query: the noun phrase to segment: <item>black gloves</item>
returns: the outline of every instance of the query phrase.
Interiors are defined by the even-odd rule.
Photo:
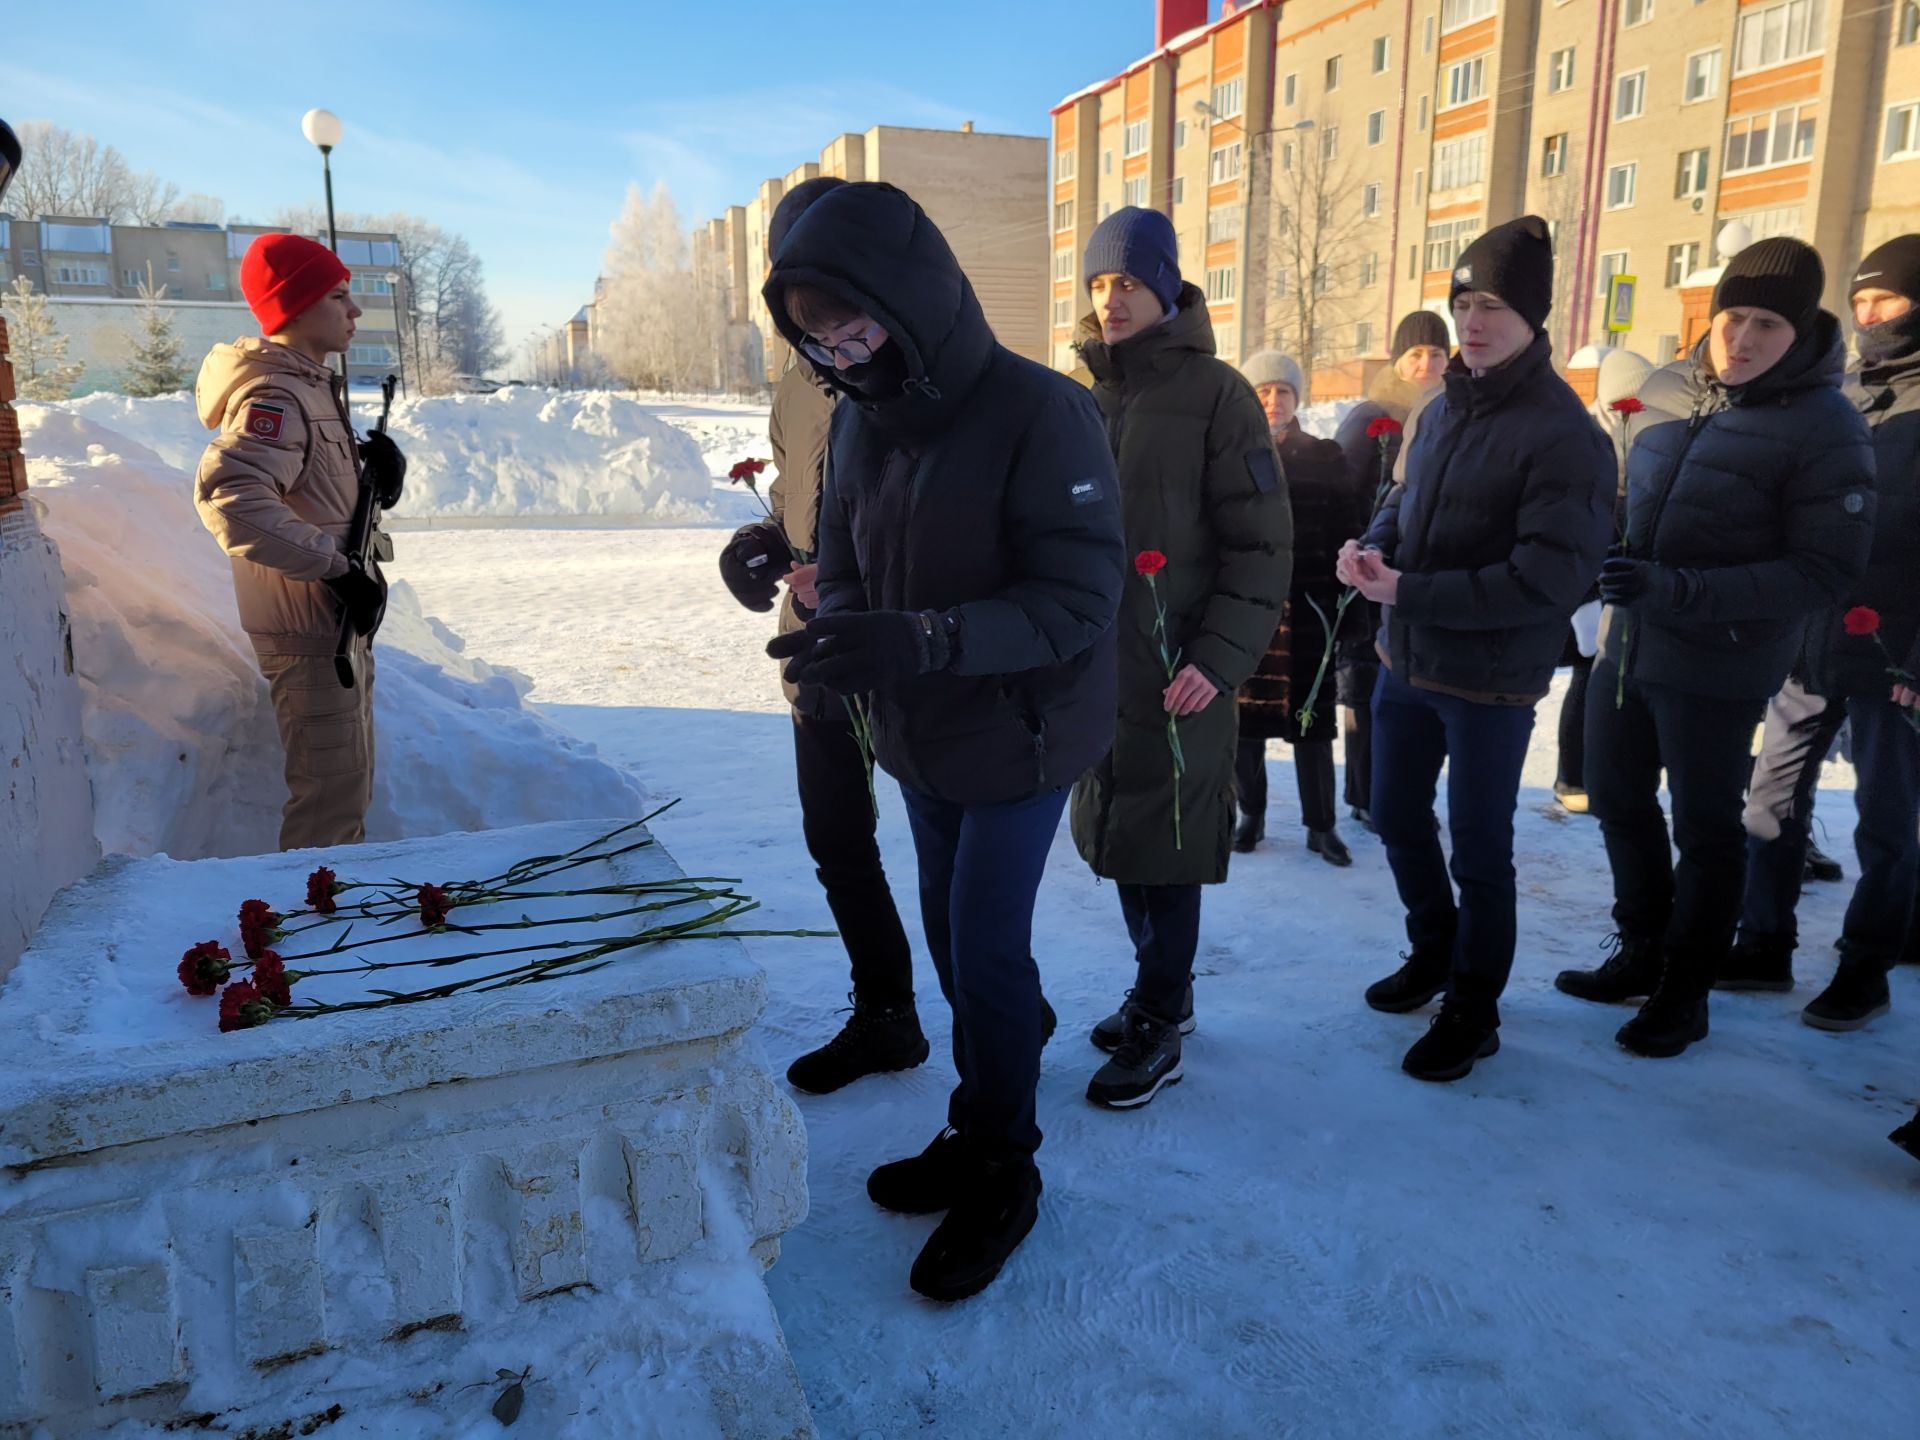
[[[947,668],[956,654],[957,624],[954,615],[899,611],[857,611],[824,616],[810,621],[804,629],[775,637],[767,646],[769,656],[787,661],[783,674],[790,683],[820,686],[845,696],[892,688],[921,674]]]
[[[734,534],[720,557],[721,577],[734,597],[747,609],[762,612],[773,610],[778,588],[777,581],[791,565],[791,553],[781,530],[769,520],[741,528]]]
[[[341,575],[323,581],[339,601],[345,614],[350,618],[355,633],[363,636],[372,634],[379,624],[386,604],[386,590],[384,584],[372,576],[356,562],[352,562],[348,571]]]
[[[407,465],[405,457],[391,437],[385,431],[375,431],[359,447],[364,481],[373,487],[376,499],[383,509],[391,509],[400,502]]]
[[[1625,608],[1683,610],[1695,594],[1696,582],[1692,571],[1667,567],[1624,556],[1616,556],[1603,562],[1599,583],[1601,597],[1607,604]]]

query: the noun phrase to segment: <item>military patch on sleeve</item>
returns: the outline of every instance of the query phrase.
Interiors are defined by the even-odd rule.
[[[243,417],[242,429],[245,434],[258,439],[276,441],[281,438],[285,416],[285,407],[278,404],[256,400],[249,403]]]
[[[1097,478],[1088,478],[1073,482],[1070,488],[1070,496],[1073,506],[1083,506],[1096,504],[1101,500],[1103,492],[1102,486]]]
[[[1270,448],[1248,452],[1246,459],[1247,466],[1256,489],[1262,493],[1271,492],[1278,489],[1280,478],[1276,457]]]

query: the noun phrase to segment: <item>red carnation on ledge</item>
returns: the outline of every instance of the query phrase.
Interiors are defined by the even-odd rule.
[[[1134,562],[1136,571],[1139,575],[1151,578],[1166,568],[1168,561],[1164,553],[1156,550],[1143,550],[1137,554]]]
[[[1367,438],[1377,440],[1401,434],[1404,428],[1402,424],[1390,416],[1382,415],[1370,422],[1365,433]]]
[[[215,941],[206,941],[196,945],[184,953],[178,968],[179,980],[191,995],[211,997],[230,974],[230,952]]]
[[[223,1032],[255,1027],[265,1023],[272,1018],[275,1006],[255,985],[241,980],[228,986],[221,994],[219,1029]]]
[[[250,983],[275,1007],[285,1007],[291,1004],[291,982],[281,957],[275,951],[267,950],[255,961]]]
[[[1631,416],[1643,413],[1646,408],[1645,403],[1636,396],[1626,396],[1609,403],[1608,408],[1615,413],[1625,416]]]
[[[443,927],[453,907],[445,890],[440,886],[428,884],[419,888],[417,897],[422,927],[431,930]]]
[[[262,952],[283,938],[284,932],[279,928],[283,917],[271,909],[264,900],[252,899],[243,902],[239,912],[239,926],[244,950],[249,959],[257,960]]]
[[[344,887],[337,879],[335,872],[326,867],[319,867],[312,872],[307,881],[306,902],[310,909],[319,914],[331,914],[338,910],[333,897]]]
[[[1881,617],[1874,608],[1866,606],[1857,606],[1846,611],[1842,619],[1843,626],[1846,634],[1854,637],[1864,637],[1876,634],[1881,626]]]

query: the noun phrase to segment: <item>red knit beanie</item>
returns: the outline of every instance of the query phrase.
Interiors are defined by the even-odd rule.
[[[328,247],[298,234],[261,234],[250,245],[240,266],[240,286],[264,336],[282,332],[288,322],[324,298],[332,289],[350,280],[350,271]]]

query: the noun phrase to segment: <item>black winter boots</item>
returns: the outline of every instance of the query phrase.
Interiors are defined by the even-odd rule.
[[[1112,1053],[1118,1050],[1126,1037],[1129,1015],[1133,1007],[1133,991],[1129,988],[1119,1010],[1096,1023],[1089,1037],[1092,1044],[1103,1052]],[[1180,1012],[1176,1020],[1179,1033],[1183,1036],[1192,1034],[1196,1027],[1194,1015],[1193,988],[1190,982],[1185,989]]]
[[[1860,1029],[1890,1008],[1888,980],[1889,957],[1863,952],[1842,942],[1840,965],[1826,989],[1802,1010],[1802,1019],[1807,1025],[1827,1031],[1842,1032]]]
[[[1147,1104],[1166,1086],[1182,1079],[1181,1030],[1176,1022],[1158,1017],[1136,1005],[1127,1011],[1125,1035],[1109,1061],[1090,1080],[1087,1092],[1089,1101],[1114,1109],[1136,1108]]]
[[[1742,934],[1718,968],[1715,980],[1715,989],[1738,992],[1788,992],[1794,987],[1792,959],[1796,945],[1794,936],[1757,933]]]
[[[866,1075],[908,1069],[926,1062],[931,1049],[922,1031],[913,1001],[891,1006],[875,1005],[850,995],[854,1010],[841,1032],[824,1046],[794,1060],[786,1075],[793,1087],[811,1094],[829,1094]]]
[[[1497,1023],[1483,1011],[1449,1003],[1432,1019],[1428,1032],[1405,1054],[1402,1069],[1415,1078],[1435,1082],[1447,1082],[1463,1078],[1471,1072],[1476,1061],[1497,1053],[1499,1046]]]
[[[950,1302],[967,1298],[988,1287],[1035,1224],[1043,1186],[1039,1170],[1029,1156],[1009,1159],[980,1161],[962,1183],[947,1214],[928,1239],[910,1270],[910,1284],[915,1291],[931,1300]]]
[[[1555,977],[1554,985],[1561,992],[1586,1001],[1614,1004],[1651,995],[1658,986],[1662,972],[1664,944],[1656,939],[1615,934],[1603,942],[1603,948],[1611,948],[1611,955],[1595,970],[1564,970]]]
[[[1394,973],[1370,986],[1365,993],[1366,1002],[1371,1008],[1387,1013],[1407,1013],[1427,1005],[1447,987],[1452,963],[1452,946],[1442,947],[1417,947],[1410,953],[1402,953],[1403,965]]]

